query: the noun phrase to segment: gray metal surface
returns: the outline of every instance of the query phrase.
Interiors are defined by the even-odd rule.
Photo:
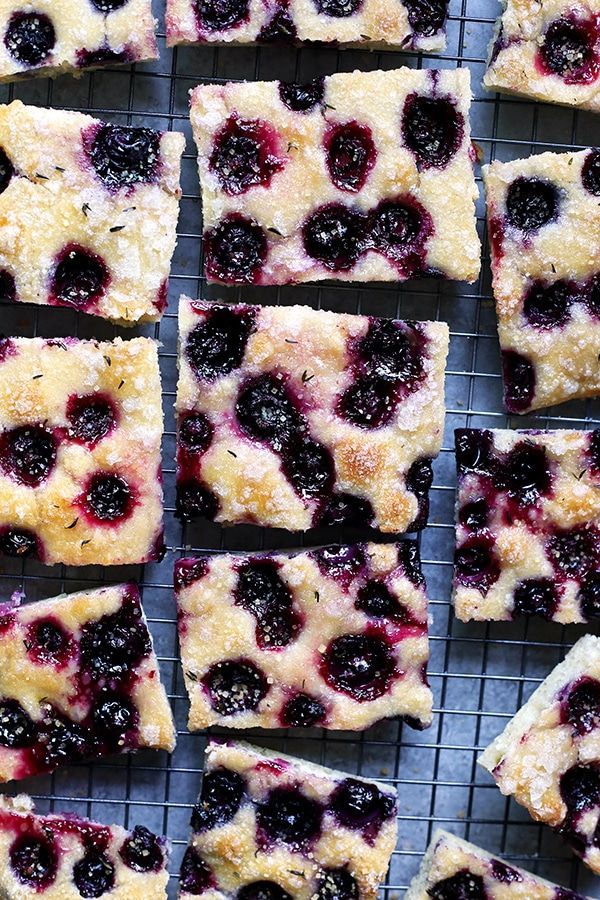
[[[600,143],[600,117],[486,94],[481,87],[486,47],[499,6],[494,0],[451,0],[448,49],[442,57],[328,49],[166,49],[161,35],[161,58],[156,64],[97,72],[79,79],[36,80],[1,89],[0,100],[21,98],[24,102],[87,111],[111,120],[183,131],[189,138],[183,163],[183,197],[167,314],[160,325],[131,330],[160,337],[166,426],[164,447],[167,541],[170,551],[160,564],[122,569],[81,569],[1,562],[0,597],[23,588],[29,601],[132,577],[138,579],[178,726],[178,746],[172,757],[149,752],[71,768],[14,786],[31,792],[42,809],[71,810],[106,822],[143,823],[169,835],[173,842],[171,893],[176,896],[176,872],[187,839],[190,808],[199,787],[205,736],[186,732],[187,705],[178,659],[171,581],[173,561],[184,549],[249,549],[294,547],[299,539],[283,532],[201,525],[182,531],[174,519],[174,396],[176,381],[176,311],[178,294],[285,304],[301,302],[334,310],[448,321],[452,335],[447,377],[447,421],[443,452],[435,466],[431,521],[420,542],[433,615],[430,675],[437,710],[432,728],[420,734],[394,722],[385,722],[365,733],[279,732],[251,734],[253,741],[350,771],[392,780],[400,793],[399,840],[385,890],[391,900],[401,897],[435,826],[445,827],[547,877],[600,899],[600,887],[550,831],[535,824],[516,804],[506,801],[475,763],[478,748],[485,747],[582,631],[540,622],[465,626],[453,620],[450,603],[455,477],[452,433],[457,425],[587,427],[600,422],[600,403],[571,403],[535,417],[509,421],[502,410],[499,358],[486,243],[482,278],[473,286],[430,281],[413,282],[399,288],[344,285],[234,291],[207,287],[200,275],[201,210],[194,154],[187,117],[189,89],[200,81],[258,78],[306,79],[333,71],[411,66],[470,67],[474,86],[473,135],[486,160],[515,158],[550,149],[571,149]],[[64,310],[1,306],[0,332],[18,335],[110,337],[120,330],[103,322]],[[359,531],[322,530],[304,536],[309,545],[359,537]],[[163,9],[155,8],[163,35]],[[483,235],[483,203],[478,210]]]

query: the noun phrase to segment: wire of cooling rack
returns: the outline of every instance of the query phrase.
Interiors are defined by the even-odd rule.
[[[281,549],[366,537],[355,529],[319,529],[300,538],[282,531],[200,525],[182,531],[174,519],[174,402],[176,382],[176,315],[178,294],[281,304],[298,302],[340,311],[448,321],[452,335],[447,374],[447,419],[443,450],[435,466],[430,525],[419,538],[432,612],[430,679],[434,693],[435,717],[432,728],[419,734],[394,721],[383,722],[360,735],[319,730],[263,732],[249,736],[256,743],[395,784],[400,794],[399,839],[384,890],[392,900],[408,885],[435,827],[444,827],[547,877],[597,898],[589,876],[556,838],[500,793],[475,763],[478,751],[492,739],[583,630],[538,621],[463,625],[453,619],[450,602],[455,480],[452,434],[455,427],[470,425],[525,427],[589,427],[600,422],[600,403],[571,403],[533,417],[510,421],[502,410],[498,344],[490,289],[489,256],[483,228],[483,202],[477,209],[484,246],[484,273],[474,286],[426,280],[402,286],[325,285],[275,289],[214,290],[201,277],[201,214],[195,158],[188,122],[188,90],[199,82],[251,78],[302,80],[336,71],[407,66],[469,67],[474,88],[473,135],[485,160],[515,158],[546,150],[562,150],[600,144],[600,124],[590,115],[483,93],[481,86],[487,45],[498,9],[493,0],[451,0],[448,48],[442,56],[313,48],[164,49],[163,8],[157,8],[161,59],[154,64],[95,72],[80,79],[35,80],[0,89],[0,98],[82,111],[112,120],[183,131],[189,137],[182,167],[183,189],[178,244],[173,263],[168,311],[160,324],[127,332],[151,334],[160,340],[165,412],[164,470],[167,555],[161,563],[123,569],[46,567],[33,563],[2,562],[0,581],[4,594],[22,588],[30,600],[133,577],[141,583],[146,611],[178,727],[178,746],[172,756],[147,752],[76,767],[14,786],[32,794],[42,809],[69,811],[131,826],[138,820],[173,839],[171,898],[176,896],[176,874],[188,835],[189,812],[199,787],[206,735],[186,732],[187,703],[178,658],[172,579],[173,560],[185,551]],[[66,310],[3,306],[1,331],[5,334],[110,338],[123,330]]]

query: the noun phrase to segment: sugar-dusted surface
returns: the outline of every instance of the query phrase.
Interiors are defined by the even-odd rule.
[[[480,246],[474,219],[475,188],[469,116],[471,97],[469,70],[429,72],[406,69],[335,74],[311,86],[309,105],[288,96],[278,82],[232,83],[198,87],[192,92],[191,121],[198,154],[203,195],[205,263],[209,280],[231,283],[285,284],[334,278],[352,281],[401,281],[420,274],[474,282],[480,269]],[[253,166],[250,184],[231,184],[230,169],[242,169],[247,163],[228,134],[236,123],[259,122],[263,134],[257,138],[258,154],[270,153],[271,171],[257,178]],[[246,252],[243,260],[234,255],[231,246],[234,233]]]
[[[160,444],[163,430],[160,377],[156,342],[145,338],[102,342],[25,338],[3,340],[0,344],[0,407],[2,411],[0,438],[0,548],[5,555],[37,559],[49,565],[61,562],[70,565],[123,565],[156,559],[162,548],[162,486],[160,472]]]
[[[0,289],[3,298],[14,302],[64,306],[128,324],[159,319],[164,310],[171,259],[174,251],[180,194],[180,161],[184,146],[183,135],[109,125],[84,114],[42,109],[16,102],[0,108],[0,144],[3,175],[0,184]]]

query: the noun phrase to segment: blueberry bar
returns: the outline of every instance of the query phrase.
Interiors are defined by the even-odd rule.
[[[180,341],[178,390],[177,513],[186,522],[201,516],[220,522],[245,522],[302,531],[319,524],[368,524],[388,533],[422,528],[427,520],[432,460],[440,450],[444,417],[444,368],[449,340],[446,324],[403,322],[319,311],[304,307],[265,307],[192,301],[182,296],[180,307]]]
[[[600,721],[600,638],[586,634],[573,648],[511,720],[503,732],[482,754],[478,762],[492,774],[501,792],[525,807],[533,818],[551,826],[571,847],[596,874],[600,874],[599,820],[600,814],[600,755],[598,740]]]
[[[142,748],[173,750],[175,739],[173,720],[135,583],[67,595],[22,606],[3,604],[0,621],[0,779],[1,783],[55,770],[59,766]]]
[[[230,742],[208,745],[201,796],[192,814],[192,836],[181,867],[179,898],[186,900],[191,897],[235,897],[239,900],[268,897],[280,900],[326,900],[333,897],[375,900],[379,884],[384,879],[397,838],[397,794],[392,787],[349,775],[243,743]]]
[[[31,107],[16,101],[0,107],[0,301],[65,307],[107,318],[122,324],[159,320],[166,306],[168,277],[174,248],[180,195],[179,175],[184,135],[103,122],[81,113]]]
[[[158,58],[154,19],[150,0],[71,0],[67,3],[54,0],[36,0],[32,3],[20,3],[15,0],[0,0],[0,82],[10,82],[29,76],[56,76],[66,72],[77,74],[86,69]]]
[[[486,188],[494,290],[503,360],[505,403],[511,413],[521,413],[579,397],[593,396],[600,393],[600,369],[598,362],[600,341],[600,150],[587,150],[582,152],[559,154],[548,153],[507,163],[495,162],[483,170]]]
[[[383,3],[372,0],[311,0],[303,3],[298,0],[269,0],[260,3],[252,0],[167,0],[167,45],[203,43],[229,44],[318,42],[372,46],[379,45],[398,49],[431,51],[445,48],[445,27],[449,0],[387,0]]]
[[[546,102],[566,105],[594,111],[600,110],[600,11],[597,0],[554,0],[544,3],[534,0],[502,0],[504,9],[497,23],[494,37],[490,46],[488,67],[484,77],[484,85],[489,89],[517,94]]]
[[[197,147],[204,213],[204,263],[208,280],[223,283],[285,284],[335,278],[348,281],[400,281],[420,275],[474,281],[480,269],[480,242],[477,234],[474,202],[476,198],[469,116],[471,98],[469,70],[403,70],[342,73],[315,80],[307,85],[266,82],[201,85],[192,92],[191,121]]]
[[[318,727],[361,730],[386,717],[403,716],[416,729],[431,724],[432,695],[425,676],[428,657],[428,606],[416,543],[410,540],[402,543],[331,546],[290,556],[278,554],[255,556],[222,555],[178,560],[174,571],[182,665],[190,703],[189,730],[198,730],[217,723],[238,728]]]
[[[553,884],[529,872],[509,865],[478,847],[448,832],[437,829],[423,859],[421,868],[405,895],[404,900],[477,900],[509,900],[514,897],[518,900],[587,900],[581,895]]]
[[[46,564],[107,565],[137,564],[158,558],[162,552],[162,492],[160,458],[162,430],[161,386],[156,342],[145,338],[99,342],[73,339],[0,338],[0,553],[20,558],[33,557]]]
[[[589,622],[600,615],[600,431],[563,431],[545,432],[463,429],[456,431],[456,453],[458,473],[457,540],[454,592],[455,611],[459,620],[510,620],[522,615],[536,615],[564,624]]]
[[[167,840],[157,836],[144,826],[138,824],[131,832],[118,825],[107,826],[72,814],[37,814],[30,798],[22,793],[14,798],[0,797],[0,893],[7,898],[56,900],[109,896],[115,900],[167,900]]]

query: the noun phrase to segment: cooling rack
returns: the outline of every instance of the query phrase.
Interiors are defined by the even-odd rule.
[[[128,826],[140,822],[172,838],[170,897],[176,897],[178,868],[188,835],[189,814],[200,784],[205,735],[186,733],[187,704],[178,658],[174,605],[171,586],[173,561],[184,552],[297,547],[301,539],[282,531],[202,525],[182,530],[174,518],[174,402],[176,382],[176,315],[178,294],[282,304],[303,303],[340,311],[448,321],[452,335],[447,375],[447,417],[443,451],[435,465],[430,524],[420,539],[432,613],[430,678],[435,698],[435,724],[422,734],[390,720],[362,734],[284,731],[249,734],[255,743],[396,784],[400,794],[399,839],[384,892],[390,900],[398,900],[414,874],[433,829],[442,826],[566,886],[600,899],[600,888],[557,838],[500,795],[488,776],[475,765],[477,753],[494,737],[583,630],[534,620],[507,624],[462,624],[453,619],[450,603],[455,477],[452,447],[455,426],[592,427],[600,423],[600,402],[576,402],[512,422],[502,411],[499,357],[486,242],[482,278],[473,286],[431,281],[413,282],[401,287],[344,285],[274,289],[214,290],[201,279],[201,210],[195,160],[187,116],[189,89],[201,81],[272,78],[303,80],[334,71],[412,66],[469,67],[474,88],[473,134],[483,160],[515,158],[550,149],[569,149],[600,144],[600,121],[587,114],[486,94],[481,87],[486,50],[499,4],[492,0],[451,0],[448,49],[442,56],[312,48],[211,49],[181,48],[168,52],[164,46],[163,9],[158,6],[160,61],[132,68],[102,70],[79,79],[35,80],[0,89],[0,99],[86,111],[113,121],[184,131],[188,141],[182,171],[183,196],[167,313],[159,325],[130,330],[160,339],[165,418],[164,465],[167,555],[161,563],[123,569],[45,567],[35,563],[3,562],[0,569],[1,597],[22,589],[30,601],[133,577],[138,580],[178,727],[178,747],[172,756],[147,752],[68,769],[14,786],[33,795],[41,809],[69,811]],[[0,328],[4,334],[109,338],[123,331],[101,321],[59,309],[2,306]],[[304,536],[302,544],[313,545],[367,536],[355,529],[319,529]],[[479,200],[479,225],[483,236],[483,203]]]

